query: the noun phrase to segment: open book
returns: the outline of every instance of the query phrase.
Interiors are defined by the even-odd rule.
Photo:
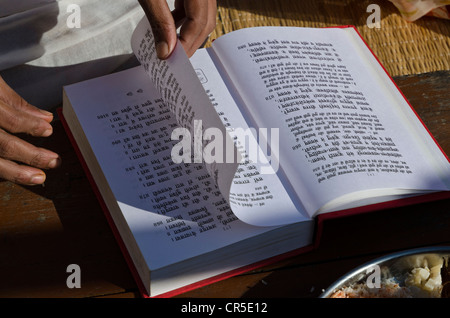
[[[450,166],[447,159],[390,78],[353,27],[327,28],[257,27],[232,32],[214,41],[211,48],[201,49],[189,60],[180,44],[167,61],[157,60],[152,33],[147,20],[143,19],[136,29],[132,39],[132,47],[142,66],[65,87],[62,116],[111,218],[146,296],[169,296],[208,282],[241,272],[314,244],[315,224],[318,216],[345,211],[373,210],[402,199],[440,192],[447,194],[450,186]]]

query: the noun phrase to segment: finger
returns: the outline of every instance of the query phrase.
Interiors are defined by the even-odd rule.
[[[182,1],[177,1],[178,10],[184,9],[185,13],[185,19],[181,27],[179,39],[188,56],[191,56],[194,52],[201,37],[201,35],[207,24],[208,8],[208,1],[202,0],[191,0],[186,2]]]
[[[0,158],[0,178],[19,184],[26,185],[36,185],[44,183],[46,179],[45,173],[41,170],[32,167],[21,165],[11,161]]]
[[[29,134],[33,136],[37,136],[46,137],[52,135],[53,129],[48,120],[34,115],[32,110],[26,111],[22,111],[20,107],[13,107],[0,101],[0,127],[12,133],[24,133]]]
[[[5,82],[0,75],[0,103],[2,102],[16,109],[29,114],[38,118],[40,118],[50,123],[53,119],[53,113],[43,110],[31,105],[27,102],[19,95]]]
[[[216,23],[216,14],[217,10],[216,1],[204,0],[184,1],[184,9],[186,13],[186,18],[180,30],[180,41],[189,57],[193,55],[198,48],[202,45],[207,37],[214,28]]]
[[[52,113],[42,109],[40,109],[32,105],[27,102],[22,98],[21,99],[20,97],[21,101],[13,105],[17,110],[24,112],[30,115],[43,120],[47,122],[47,123],[51,123],[53,120],[53,115]]]
[[[182,25],[186,17],[183,0],[179,1],[176,1],[174,10],[171,12],[177,29]]]
[[[0,129],[0,158],[12,161],[18,161],[33,167],[45,169],[49,169],[58,167],[61,161],[59,156],[55,153],[49,150],[37,147],[15,136],[11,135]]]
[[[177,37],[175,23],[166,0],[138,0],[143,8],[151,26],[155,40],[156,50],[158,58],[165,59],[169,57],[175,46],[177,41]]]

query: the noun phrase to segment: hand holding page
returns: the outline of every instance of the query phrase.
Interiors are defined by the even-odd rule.
[[[211,128],[220,129],[225,139],[219,147],[228,148],[228,158],[222,157],[213,162],[207,162],[208,169],[223,193],[226,195],[239,159],[235,157],[238,153],[234,148],[234,144],[228,137],[217,113],[204,111],[205,105],[212,105],[187,57],[180,43],[175,47],[169,60],[160,60],[156,54],[153,35],[147,20],[143,19],[135,31],[132,38],[132,47],[137,57],[150,77],[152,83],[160,94],[167,108],[173,113],[178,124],[192,133],[192,135],[196,132],[194,124],[195,120],[200,120],[202,124],[201,130]],[[195,146],[194,151],[194,159],[199,158],[202,163],[202,150]]]
[[[157,60],[149,24],[145,18],[138,26],[133,36],[132,46],[142,66],[65,87],[62,116],[80,154],[107,208],[106,212],[131,258],[130,266],[136,273],[144,294],[150,296],[167,296],[265,264],[312,246],[315,223],[322,216],[378,209],[377,203],[411,202],[403,199],[443,191],[443,197],[449,195],[450,163],[353,27],[324,29],[267,27],[246,29],[230,33],[216,40],[210,48],[200,50],[189,60],[179,45],[168,61]]]

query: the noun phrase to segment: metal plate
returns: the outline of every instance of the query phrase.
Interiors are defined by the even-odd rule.
[[[375,272],[376,268],[380,269],[381,280],[393,278],[400,286],[404,286],[405,279],[412,269],[417,267],[417,263],[425,259],[428,261],[435,261],[443,258],[447,265],[450,257],[450,246],[441,246],[439,247],[430,247],[407,250],[386,255],[364,264],[349,272],[340,278],[323,292],[319,297],[322,298],[328,298],[342,288],[351,286],[356,283],[372,282],[371,278]],[[450,282],[442,293],[442,297],[450,297]]]

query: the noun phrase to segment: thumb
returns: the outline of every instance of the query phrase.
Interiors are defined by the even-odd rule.
[[[177,41],[176,26],[171,12],[166,0],[139,0],[140,3],[148,19],[152,29],[155,40],[156,51],[159,59],[167,59],[173,51]]]

